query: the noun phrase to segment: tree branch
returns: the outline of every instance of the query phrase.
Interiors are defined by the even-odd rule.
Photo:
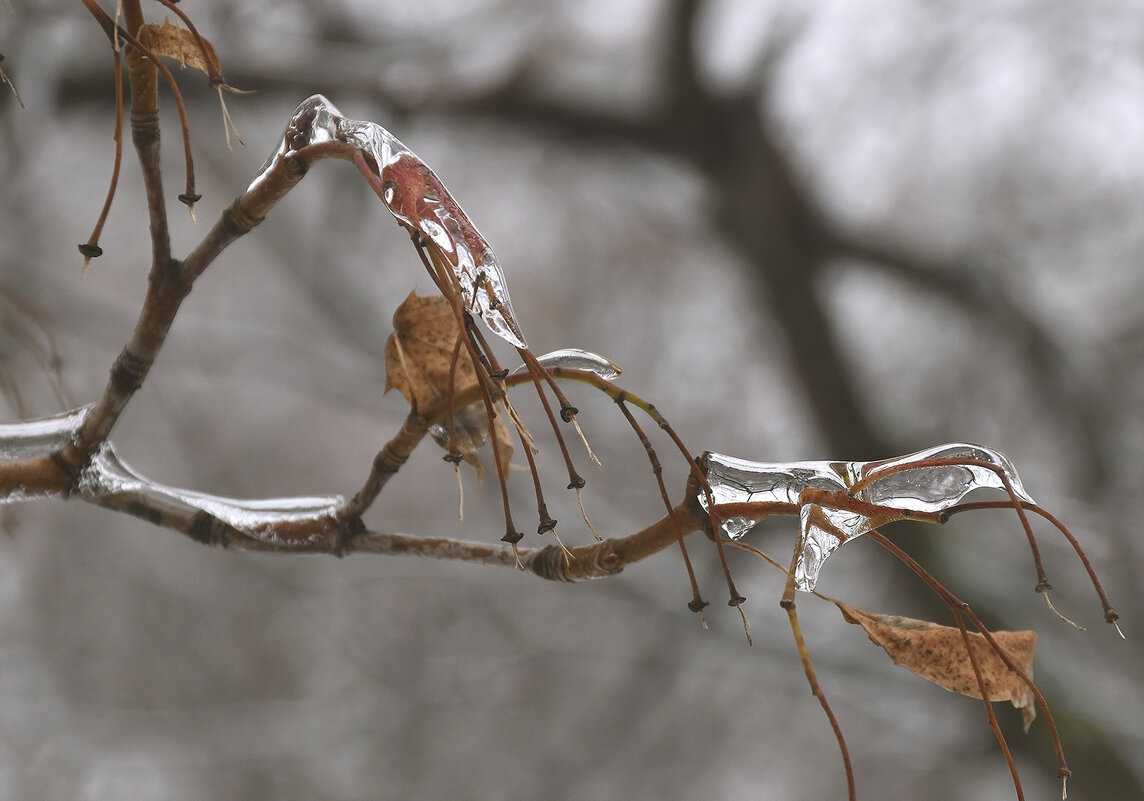
[[[250,501],[216,496],[170,487],[148,479],[125,464],[110,443],[105,443],[82,476],[78,495],[87,502],[175,530],[197,542],[231,550],[292,554],[334,554],[364,553],[415,556],[521,567],[547,579],[571,582],[614,575],[627,567],[677,543],[679,536],[705,528],[707,518],[696,501],[698,484],[692,475],[685,500],[662,519],[631,535],[571,548],[554,545],[541,548],[521,548],[499,543],[493,544],[368,530],[343,515],[344,503],[340,496],[301,497]]]

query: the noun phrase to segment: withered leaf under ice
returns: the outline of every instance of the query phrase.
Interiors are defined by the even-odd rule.
[[[461,295],[465,309],[480,318],[490,331],[516,347],[526,347],[524,337],[516,321],[503,272],[492,249],[434,172],[411,150],[385,128],[373,122],[347,119],[324,95],[313,95],[298,106],[292,116],[281,143],[251,186],[255,185],[277,158],[311,145],[333,141],[345,143],[356,149],[354,160],[374,191],[401,225],[420,234],[433,260],[444,260]]]

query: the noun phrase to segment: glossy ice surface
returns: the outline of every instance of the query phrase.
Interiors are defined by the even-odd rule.
[[[84,497],[106,497],[121,494],[145,495],[151,508],[183,513],[188,508],[206,512],[255,539],[269,543],[281,542],[281,538],[275,527],[282,524],[335,515],[344,502],[342,496],[295,497],[251,500],[226,498],[170,487],[143,477],[123,461],[110,443],[104,443],[80,477],[79,492]]]
[[[839,546],[879,525],[871,516],[844,506],[847,497],[890,511],[936,513],[950,508],[975,489],[988,488],[1006,490],[1006,481],[1017,499],[1033,504],[1009,458],[992,448],[966,443],[949,443],[893,459],[869,462],[807,461],[780,463],[753,462],[710,452],[705,455],[714,504],[758,504],[758,515],[736,515],[720,521],[722,533],[732,539],[739,539],[768,514],[800,514],[800,547],[795,570],[796,588],[805,591],[813,590],[823,563]],[[809,488],[839,493],[840,506],[800,501],[800,495]],[[709,506],[704,492],[698,497],[705,510]],[[957,463],[942,464],[939,460],[952,460]]]
[[[616,363],[598,354],[575,348],[570,348],[553,351],[536,358],[539,363],[548,368],[560,368],[580,370],[591,372],[607,380],[615,379],[621,374],[622,370]],[[527,372],[527,365],[521,365],[513,371],[513,374]]]
[[[401,225],[423,235],[423,240],[450,268],[467,310],[481,318],[490,331],[516,347],[526,347],[525,340],[516,321],[503,272],[491,248],[433,171],[415,154],[387,130],[376,123],[348,119],[323,95],[314,95],[302,103],[293,114],[280,144],[250,187],[256,186],[266,172],[278,159],[307,146],[331,141],[342,142],[356,148],[365,156],[363,170],[371,186]]]

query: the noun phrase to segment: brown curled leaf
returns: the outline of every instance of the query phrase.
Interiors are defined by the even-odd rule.
[[[459,393],[476,383],[476,372],[468,358],[452,359],[461,330],[449,300],[439,295],[419,297],[414,290],[400,305],[393,316],[394,331],[386,342],[386,391],[397,388],[411,405],[422,411],[446,399],[450,386]]]
[[[394,331],[387,340],[385,351],[386,367],[386,390],[398,389],[414,409],[425,410],[447,400],[451,385],[455,395],[473,387],[477,381],[476,371],[463,351],[455,356],[460,330],[451,302],[439,295],[420,297],[413,291],[395,312],[393,319]],[[489,425],[483,402],[479,401],[455,410],[451,444],[448,423],[434,424],[429,432],[441,447],[458,455],[475,469],[479,480],[483,472],[477,452],[488,439]],[[505,469],[513,451],[511,432],[498,414],[493,427]]]
[[[166,20],[161,24],[147,24],[142,27],[138,36],[140,42],[155,54],[177,61],[183,66],[189,66],[199,70],[211,77],[221,75],[221,65],[212,45],[205,38],[197,37],[190,31]]]
[[[903,617],[874,614],[835,601],[846,621],[863,627],[872,642],[884,649],[895,663],[948,690],[979,699],[983,696],[959,628]],[[1018,674],[1010,669],[981,633],[969,633],[969,641],[990,701],[1009,701],[1021,711],[1026,732],[1036,716],[1033,693]],[[1031,680],[1033,671],[1033,658],[1037,634],[1032,631],[995,631],[991,636],[1013,661]]]

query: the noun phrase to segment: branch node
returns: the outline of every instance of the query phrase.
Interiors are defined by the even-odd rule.
[[[216,517],[205,511],[200,511],[193,516],[185,531],[186,535],[199,544],[213,545],[218,544],[218,538],[215,532]]]
[[[348,544],[351,540],[365,531],[365,527],[360,517],[352,517],[348,518],[338,517],[335,521],[337,528],[337,535],[334,548],[334,555],[340,559],[348,554]]]

